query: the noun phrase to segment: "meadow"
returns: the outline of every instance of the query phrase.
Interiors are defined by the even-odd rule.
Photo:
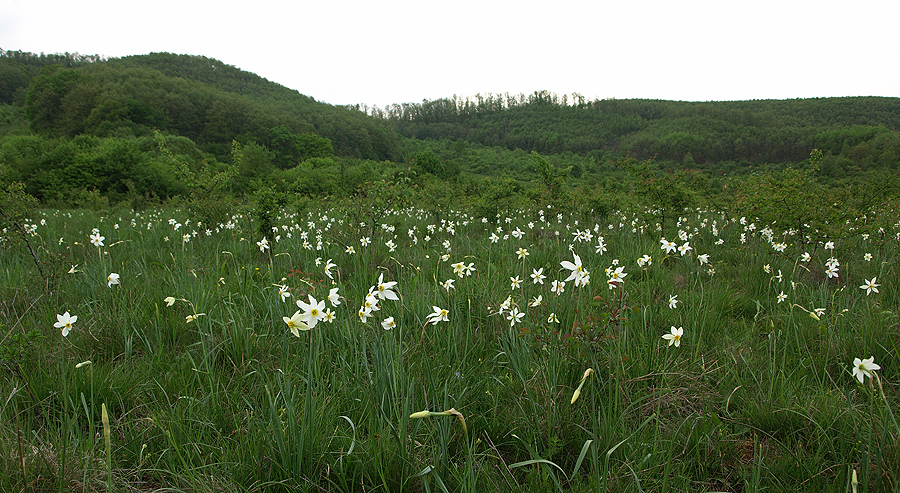
[[[378,219],[350,209],[283,210],[270,234],[261,236],[244,213],[210,226],[179,210],[87,212],[43,210],[28,227],[34,258],[24,246],[2,250],[0,291],[0,491],[428,491],[896,491],[900,486],[900,427],[897,420],[900,356],[899,223],[871,230],[848,224],[841,238],[823,238],[713,211],[689,210],[662,226],[652,211],[617,212],[600,219],[537,208],[483,219],[463,211],[427,212],[416,209],[389,211]]]

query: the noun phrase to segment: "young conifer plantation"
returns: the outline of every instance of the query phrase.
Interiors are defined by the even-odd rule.
[[[896,491],[900,486],[900,206],[896,173],[900,139],[891,100],[706,103],[702,107],[662,101],[561,102],[550,95],[472,102],[444,100],[372,111],[327,106],[213,60],[162,54],[105,61],[4,52],[0,70],[14,66],[22,81],[0,96],[0,346],[0,492],[186,492],[779,491]],[[799,107],[808,121],[793,128],[782,121]],[[219,107],[219,113],[189,107],[201,95]],[[718,134],[697,124],[716,120],[733,124]],[[160,105],[136,96],[158,88]]]

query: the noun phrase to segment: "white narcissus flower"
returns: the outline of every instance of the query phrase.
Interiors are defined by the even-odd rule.
[[[329,294],[327,298],[333,307],[337,307],[341,304],[340,297],[338,293],[339,288],[331,288]]]
[[[118,285],[120,276],[116,273],[110,273],[107,277],[108,283],[108,287],[112,288],[110,287],[113,285]]]
[[[873,372],[881,369],[881,367],[874,363],[874,356],[867,359],[863,359],[855,358],[853,362],[852,375],[861,383],[863,383],[866,376],[872,378]]]
[[[679,327],[679,328],[672,326],[669,333],[662,336],[662,338],[669,341],[668,346],[676,345],[674,346],[679,348],[681,339],[683,335],[683,328]]]
[[[584,271],[581,260],[579,256],[573,252],[574,262],[564,261],[560,262],[560,264],[563,268],[571,271],[570,276],[563,281],[566,282],[573,280],[577,280],[584,275]]]
[[[169,296],[163,299],[166,304],[168,308],[169,307],[173,306],[176,300],[174,297],[170,296]]]
[[[433,306],[433,313],[430,313],[426,318],[428,323],[435,325],[442,321],[449,322],[448,314],[448,310]]]
[[[100,235],[98,231],[96,231],[90,235],[90,239],[91,243],[95,246],[100,247],[104,246],[103,240],[104,242],[105,238],[105,237]]]
[[[285,302],[287,298],[291,297],[291,293],[289,291],[289,287],[285,285],[281,285],[279,286],[278,287],[278,292],[282,302]]]
[[[872,293],[872,292],[879,293],[877,288],[881,285],[876,283],[877,277],[874,277],[870,280],[865,280],[865,284],[859,287],[862,289],[866,290],[868,295]]]
[[[675,309],[680,301],[681,300],[677,300],[677,295],[670,295],[668,305],[670,309]]]
[[[383,274],[380,274],[378,282],[376,287],[377,291],[377,296],[382,300],[386,299],[395,300],[399,300],[398,296],[395,292],[391,290],[397,283],[397,281],[383,282]]]
[[[332,259],[328,259],[325,264],[324,271],[326,275],[329,279],[333,279],[333,274],[329,271],[337,265],[332,262]]]
[[[301,316],[301,320],[307,324],[310,329],[314,328],[318,322],[324,317],[325,300],[318,301],[310,294],[308,294],[309,304],[299,300],[296,301],[297,306],[305,312]]]
[[[664,238],[660,240],[661,245],[661,249],[664,250],[667,254],[675,252],[678,248],[677,244],[673,242],[669,241]]]
[[[559,295],[564,292],[565,285],[566,283],[565,281],[561,281],[555,280],[552,284],[551,291],[557,295]]]
[[[547,277],[543,275],[543,268],[539,268],[541,269],[533,269],[533,273],[531,275],[534,284],[543,284],[544,279]]]
[[[66,338],[72,328],[72,325],[77,322],[78,317],[70,315],[67,310],[65,313],[61,315],[57,314],[57,321],[54,325],[54,327],[62,329],[62,336]]]
[[[511,328],[515,323],[520,322],[525,315],[525,313],[519,311],[518,308],[514,306],[509,313],[506,319],[510,321]]]
[[[389,317],[385,319],[384,319],[381,325],[382,325],[383,329],[386,330],[390,330],[396,327],[396,324],[393,317]]]
[[[297,310],[292,317],[283,317],[283,321],[287,324],[288,327],[294,336],[298,337],[300,336],[299,331],[307,331],[311,329],[303,320],[301,311]]]
[[[510,277],[511,285],[511,289],[514,290],[519,288],[521,284],[521,279],[517,276],[515,277]]]

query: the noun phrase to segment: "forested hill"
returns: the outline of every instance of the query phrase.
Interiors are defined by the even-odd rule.
[[[489,95],[473,99],[447,98],[415,104],[393,105],[383,110],[375,109],[372,114],[394,122],[403,135],[419,139],[462,139],[487,145],[538,151],[547,154],[567,152],[592,155],[599,159],[619,157],[629,154],[640,159],[656,156],[660,160],[704,164],[727,162],[779,163],[803,161],[815,147],[844,163],[864,168],[895,165],[900,157],[900,98],[867,97],[719,102],[682,102],[651,100],[588,100],[576,94],[560,96],[546,92],[536,92],[528,96]]]
[[[7,51],[0,53],[0,104],[24,105],[32,129],[41,135],[71,137],[78,135],[112,136],[145,135],[156,129],[190,138],[203,148],[221,157],[227,156],[233,139],[251,140],[271,147],[286,134],[314,134],[331,140],[335,154],[377,160],[398,159],[398,135],[391,124],[345,107],[328,105],[258,76],[205,57],[159,53],[108,60],[77,55],[41,55]]]

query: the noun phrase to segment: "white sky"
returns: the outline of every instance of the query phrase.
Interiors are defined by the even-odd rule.
[[[589,98],[643,98],[692,101],[801,98],[869,95],[900,97],[900,0],[742,0],[615,0],[535,2],[531,1],[456,0],[448,3],[425,0],[276,0],[199,2],[192,0],[160,0],[139,3],[125,0],[0,0],[0,48],[38,53],[74,52],[116,57],[161,51],[206,56],[253,73],[330,104],[385,105],[460,95],[519,93],[548,90],[559,94],[577,92]]]

